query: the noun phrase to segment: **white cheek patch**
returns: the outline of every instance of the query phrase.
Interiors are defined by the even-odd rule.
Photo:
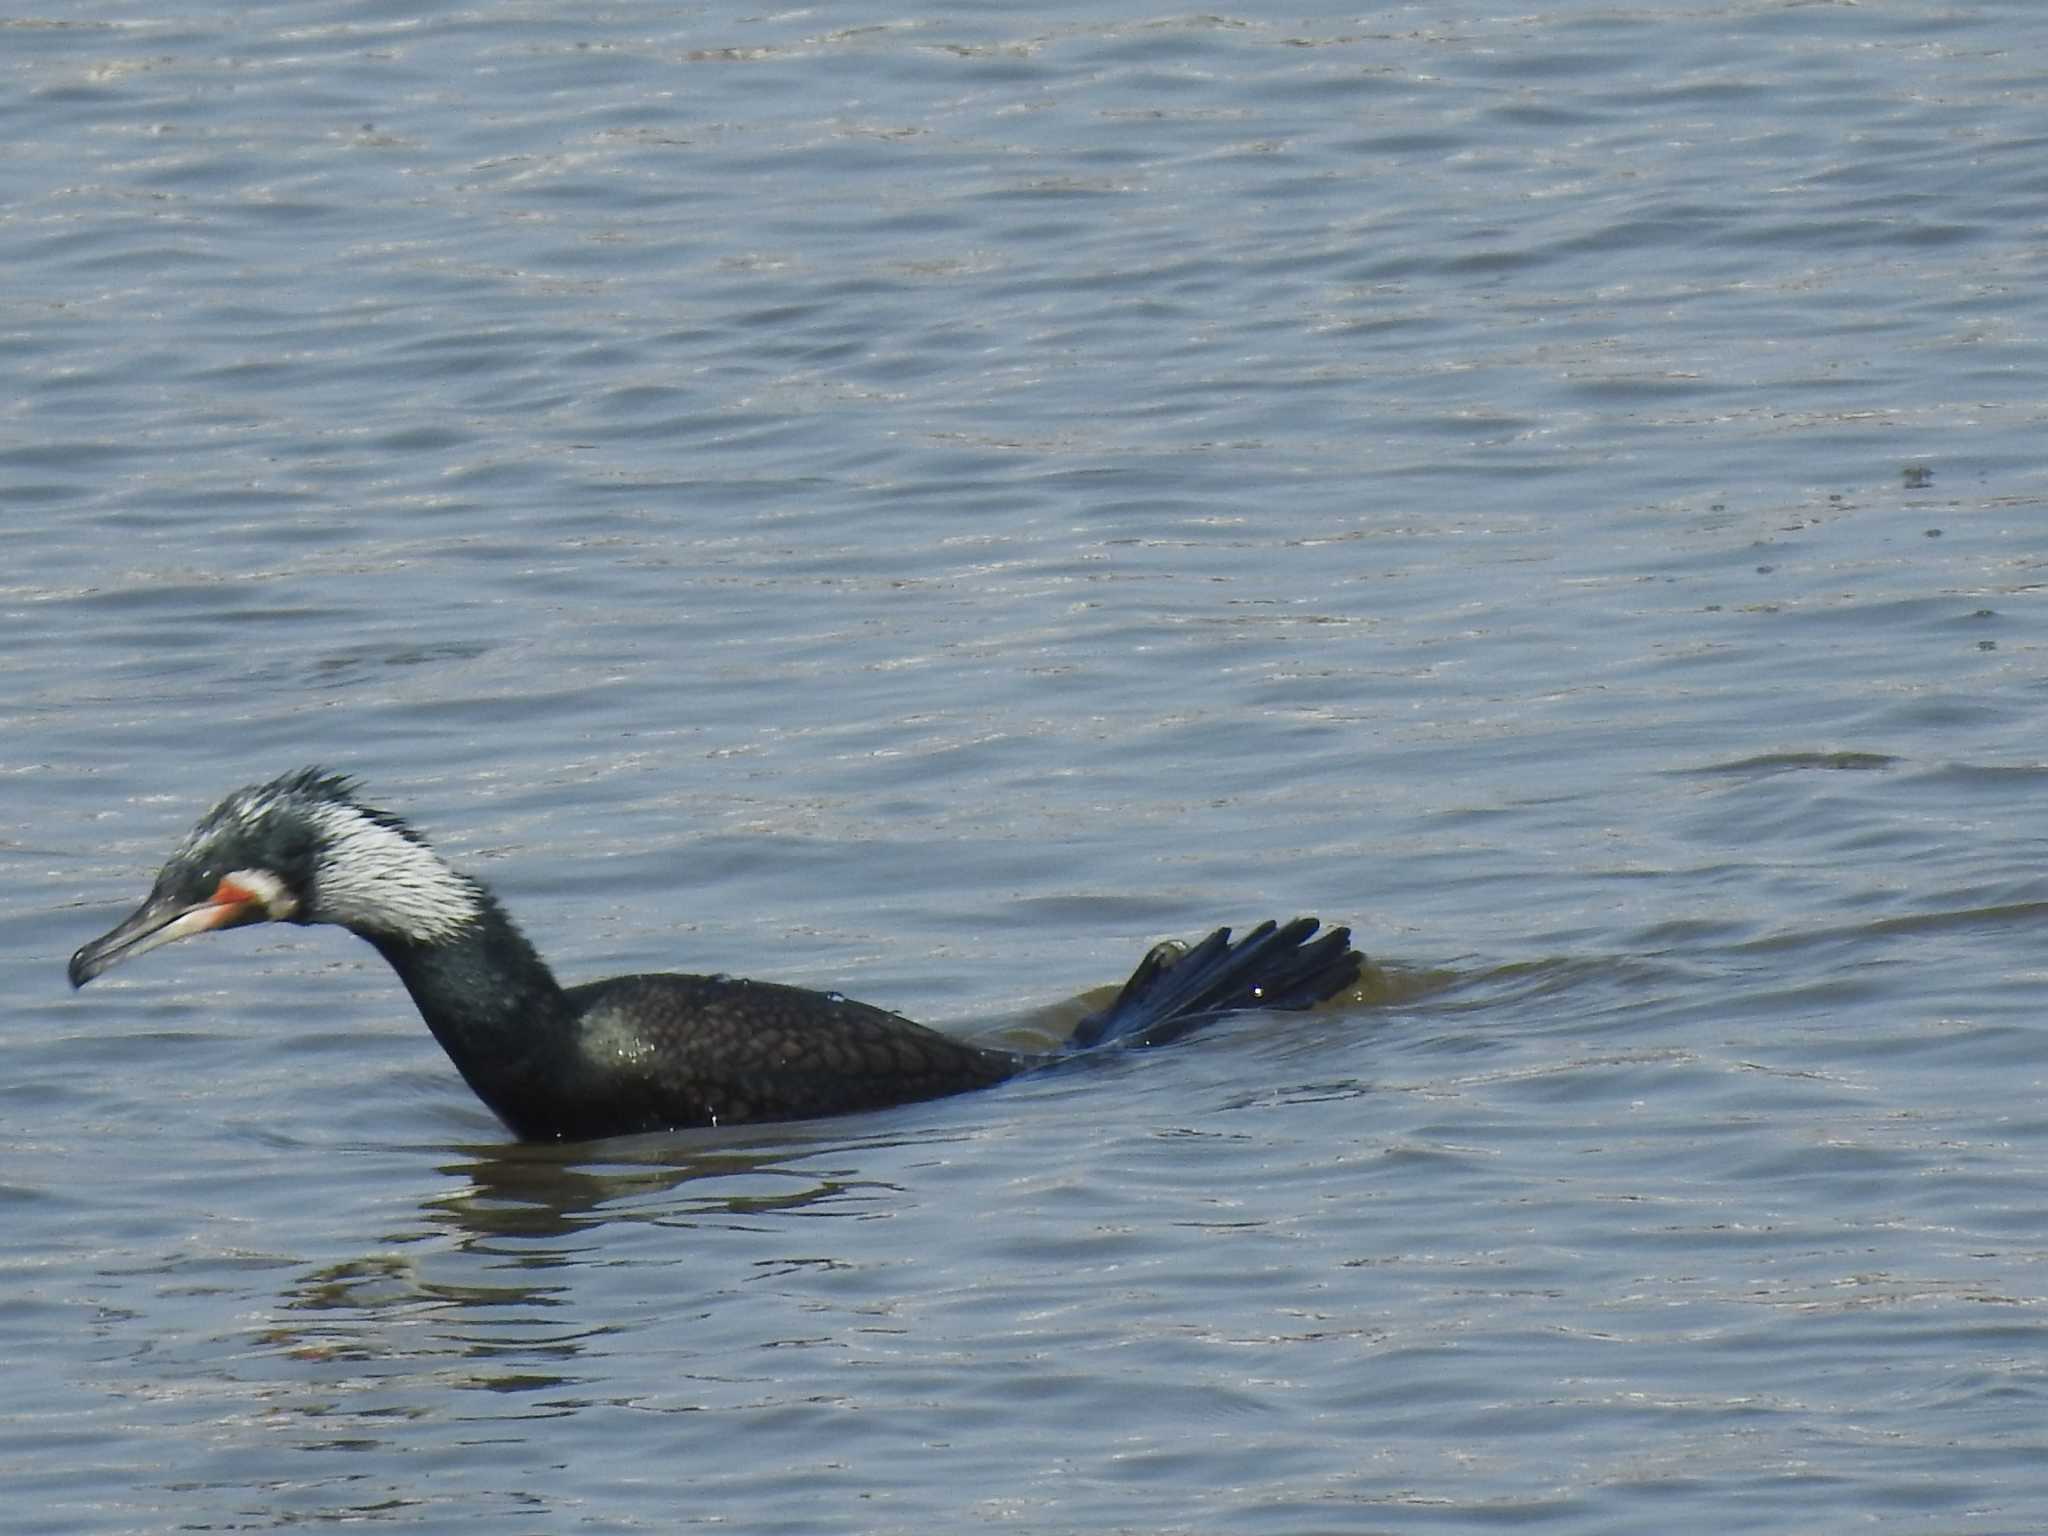
[[[297,913],[300,904],[297,898],[280,878],[267,870],[244,869],[235,871],[224,877],[216,894],[216,902],[226,895],[231,901],[235,892],[241,893],[261,907],[266,918],[275,921],[287,920]]]

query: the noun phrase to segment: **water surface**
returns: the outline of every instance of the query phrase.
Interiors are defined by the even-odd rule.
[[[949,13],[164,5],[22,15],[5,27],[5,130],[0,769],[5,774],[0,1267],[0,1469],[24,1531],[216,1531],[342,1520],[384,1528],[953,1532],[970,1520],[1032,1531],[2032,1531],[2048,1520],[2041,875],[2044,423],[2042,94],[2038,8],[1725,4],[1667,12],[1575,4],[1133,18],[1087,4]],[[222,790],[313,760],[350,770],[500,892],[569,980],[644,968],[721,970],[829,987],[971,1032],[1119,979],[1155,939],[1305,910],[1347,923],[1405,985],[1361,1007],[1233,1022],[1156,1055],[871,1117],[554,1148],[517,1147],[466,1092],[371,951],[335,930],[253,929],[157,953],[73,997],[62,961],[141,896],[160,856]]]

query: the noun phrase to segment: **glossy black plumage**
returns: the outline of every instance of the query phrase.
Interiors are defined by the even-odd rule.
[[[726,1123],[821,1117],[945,1095],[999,1083],[1032,1063],[1027,1057],[976,1047],[867,1004],[774,983],[705,976],[660,974],[621,977],[569,989],[569,1000],[580,1008],[587,1052],[598,1048],[611,1030],[625,1029],[650,1049],[646,1101],[638,1117],[643,1124],[674,1123],[676,1106],[689,1107],[691,1124]],[[605,1092],[589,1125],[617,1113],[618,1094]]]
[[[1314,939],[1315,919],[1261,925],[1234,944],[1222,929],[1189,951],[1163,945],[1148,954],[1111,1007],[1083,1021],[1060,1050],[1039,1056],[977,1047],[841,995],[725,976],[626,975],[564,989],[485,887],[451,869],[400,819],[360,804],[350,781],[310,769],[231,794],[209,813],[165,864],[148,899],[128,919],[72,957],[70,979],[79,987],[118,961],[188,934],[262,920],[339,923],[374,944],[400,977],[436,1038],[479,1097],[521,1137],[579,1139],[670,1128],[819,1117],[975,1090],[1098,1048],[1165,1043],[1229,1010],[1308,1007],[1357,983],[1362,962],[1341,927]]]

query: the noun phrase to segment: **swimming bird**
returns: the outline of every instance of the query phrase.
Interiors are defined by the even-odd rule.
[[[579,1140],[687,1127],[810,1118],[923,1100],[978,1089],[1099,1049],[1164,1044],[1232,1010],[1308,1008],[1357,984],[1363,962],[1341,926],[1316,937],[1317,919],[1262,923],[1233,944],[1227,927],[1189,948],[1166,943],[1149,952],[1109,1007],[1082,1020],[1059,1048],[1034,1054],[977,1046],[834,993],[716,975],[632,974],[564,988],[483,883],[450,867],[405,820],[364,803],[352,778],[309,767],[230,794],[203,817],[161,868],[148,897],[127,919],[71,956],[69,978],[79,988],[112,966],[182,937],[266,921],[336,924],[367,940],[396,971],[431,1031],[474,1092],[519,1138]]]

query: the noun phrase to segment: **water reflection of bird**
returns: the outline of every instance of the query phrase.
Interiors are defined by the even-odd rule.
[[[689,1126],[809,1118],[926,1099],[983,1087],[1101,1047],[1162,1044],[1232,1010],[1307,1008],[1358,983],[1362,962],[1342,927],[1316,937],[1316,919],[1261,924],[1234,943],[1224,928],[1190,948],[1162,944],[1145,957],[1115,1000],[1049,1053],[1016,1052],[973,1045],[835,993],[719,976],[641,973],[564,988],[483,884],[450,868],[402,819],[363,804],[350,779],[309,768],[230,794],[201,820],[162,868],[148,898],[128,919],[72,956],[69,977],[79,987],[116,963],[189,935],[267,920],[337,924],[369,941],[401,977],[428,1026],[478,1096],[520,1137],[578,1139]]]

